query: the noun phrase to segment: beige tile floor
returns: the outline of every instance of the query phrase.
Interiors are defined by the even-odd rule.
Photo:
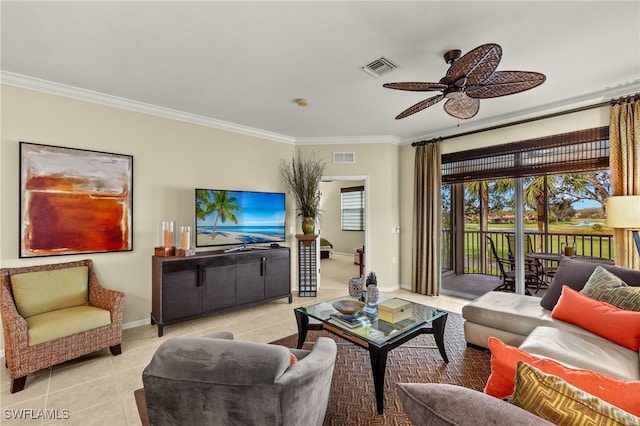
[[[225,313],[165,327],[163,337],[158,339],[156,326],[146,325],[123,330],[122,354],[114,357],[106,350],[29,375],[24,390],[15,394],[9,393],[9,379],[6,368],[0,368],[0,425],[14,425],[62,424],[66,425],[140,425],[133,392],[142,386],[141,374],[158,346],[168,338],[187,335],[202,335],[221,330],[233,332],[236,340],[240,340],[266,343],[297,332],[293,309],[299,307],[342,296],[347,293],[347,285],[349,277],[358,273],[357,266],[353,264],[353,257],[334,253],[331,259],[321,260],[322,275],[318,295],[314,298],[294,296],[292,305],[284,299],[258,306]],[[406,299],[459,313],[468,300],[445,296],[432,297],[417,295],[405,290],[382,294],[386,296],[400,296]],[[22,414],[22,419],[15,419]]]

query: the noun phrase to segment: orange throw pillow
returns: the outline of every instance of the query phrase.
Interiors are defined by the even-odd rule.
[[[568,383],[580,389],[636,416],[640,416],[640,381],[626,381],[606,375],[587,370],[569,368],[551,359],[540,358],[530,354],[518,348],[506,345],[497,338],[489,337],[489,344],[491,355],[491,373],[483,392],[501,399],[511,395],[514,391],[518,360],[522,361],[546,373],[559,377]]]
[[[607,303],[586,296],[574,290],[567,286],[563,286],[561,295],[551,314],[553,318],[574,324],[597,335],[637,352],[640,348],[640,312],[624,310]]]

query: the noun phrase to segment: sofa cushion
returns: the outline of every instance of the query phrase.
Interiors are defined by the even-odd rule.
[[[450,384],[430,383],[398,383],[398,394],[404,410],[411,422],[415,425],[431,426],[466,425],[470,426],[483,425],[508,426],[519,425],[548,425],[552,424],[518,407],[474,390]]]
[[[551,359],[542,358],[515,347],[507,345],[495,338],[490,338],[491,360],[491,374],[485,387],[485,393],[498,398],[505,398],[513,393],[515,385],[514,379],[516,375],[518,361],[522,361],[537,368],[546,373],[552,374],[585,391],[636,415],[640,415],[640,381],[631,381],[623,380],[607,375],[588,370],[568,367]]]
[[[599,266],[598,265],[580,293],[600,301],[605,302],[626,310],[640,311],[640,287],[632,287],[627,285],[624,281],[614,274]]]
[[[551,312],[542,308],[537,297],[528,296],[505,292],[492,291],[484,294],[463,307],[462,314],[465,320],[474,323],[520,335],[525,337],[535,328],[542,325],[550,325],[578,331],[576,326],[565,322],[554,320],[551,316]]]
[[[16,274],[11,276],[12,291],[18,312],[25,318],[50,311],[88,304],[88,266],[76,267]]]
[[[28,335],[28,345],[31,346],[60,338],[111,324],[111,320],[110,311],[91,306],[84,305],[46,312],[26,318]]]
[[[560,378],[545,373],[523,362],[519,362],[516,377],[516,387],[513,395],[509,398],[509,402],[557,425],[564,426],[569,426],[587,424],[596,424],[601,426],[614,425],[640,425],[640,418],[631,414],[571,385]]]
[[[539,327],[534,329],[520,346],[521,349],[531,354],[541,357],[550,358],[570,367],[585,369],[620,378],[624,380],[640,381],[640,364],[637,352],[616,344],[604,338],[591,333],[577,333],[567,330],[550,327]]]
[[[519,334],[526,335],[535,327],[550,319],[549,312],[545,312],[540,306],[537,299],[528,296],[502,292],[488,292],[466,305],[462,309],[463,317],[467,320],[472,322],[502,329]]]
[[[558,267],[557,271],[545,293],[540,300],[540,305],[547,310],[553,310],[561,294],[562,286],[566,285],[577,291],[582,289],[597,266],[601,266],[619,277],[626,283],[631,286],[640,287],[640,270],[636,270],[612,265],[606,265],[567,258],[563,258]]]
[[[601,302],[579,293],[567,286],[563,286],[562,294],[552,312],[553,318],[572,323],[589,331],[637,352],[640,348],[640,312],[629,311],[621,309],[607,303]]]

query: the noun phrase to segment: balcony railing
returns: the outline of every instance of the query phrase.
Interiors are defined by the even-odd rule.
[[[556,233],[540,234],[536,232],[524,232],[530,238],[536,251],[543,252],[561,253],[567,244],[572,244],[576,255],[607,259],[614,259],[613,235],[593,234],[566,234]],[[487,249],[486,236],[490,237],[493,241],[499,256],[506,259],[509,253],[507,236],[515,234],[513,231],[474,231],[464,230],[464,273],[479,273],[493,275],[499,275],[497,265],[491,254]],[[443,231],[443,247],[452,247],[449,243],[451,236],[450,231]],[[443,251],[443,271],[452,268],[445,259],[453,258]]]

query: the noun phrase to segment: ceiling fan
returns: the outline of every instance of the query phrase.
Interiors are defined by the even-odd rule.
[[[497,44],[490,43],[482,45],[461,56],[461,50],[449,50],[444,55],[444,59],[450,66],[446,74],[438,83],[430,82],[416,82],[386,83],[382,87],[399,90],[424,92],[431,91],[438,91],[442,93],[422,101],[408,108],[394,118],[401,119],[416,113],[445,99],[444,109],[449,115],[461,119],[468,119],[476,115],[479,109],[479,99],[498,97],[514,94],[537,87],[544,82],[546,78],[544,74],[526,71],[496,71],[502,55],[502,48]]]

